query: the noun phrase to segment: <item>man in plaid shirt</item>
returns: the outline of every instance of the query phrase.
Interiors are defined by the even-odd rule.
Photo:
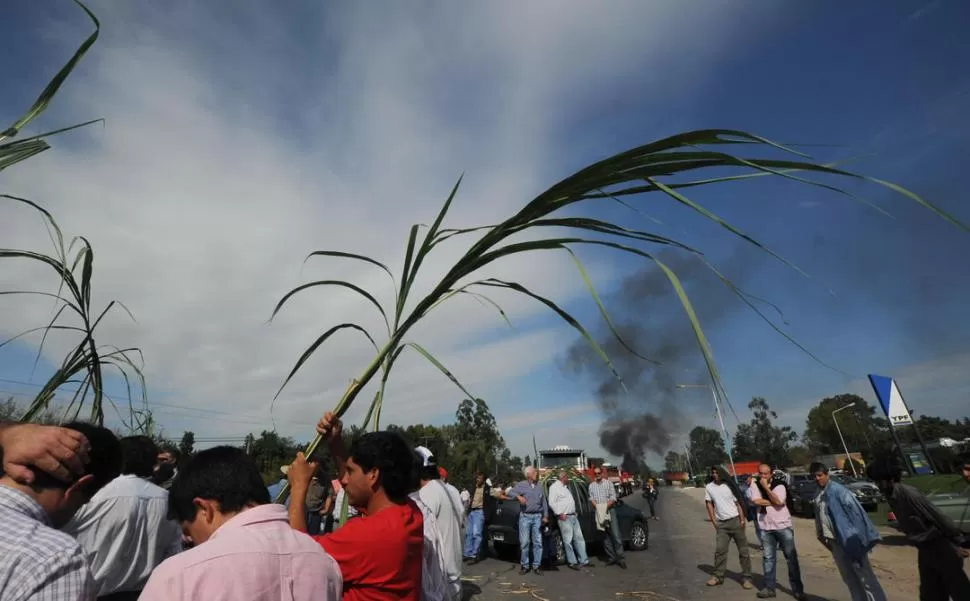
[[[102,487],[120,474],[122,455],[120,443],[111,430],[84,423],[74,423],[52,430],[35,430],[39,426],[0,424],[0,447],[4,452],[4,473],[0,480],[0,566],[0,598],[5,601],[94,601],[98,591],[78,542],[70,536],[58,530]],[[90,460],[75,480],[67,483],[32,467],[46,464],[60,452],[61,462],[67,454],[74,455],[73,443],[78,443]],[[30,435],[31,431],[44,440],[56,438],[67,442],[63,449],[58,445],[42,453]],[[62,434],[65,429],[80,435],[72,439]]]
[[[594,508],[603,511],[599,508],[604,507],[610,523],[605,527],[603,544],[607,557],[606,565],[617,565],[623,569],[628,569],[625,561],[623,544],[620,534],[618,521],[615,510],[617,499],[615,486],[611,481],[603,479],[602,467],[595,467],[594,472],[595,481],[589,484],[589,498]]]

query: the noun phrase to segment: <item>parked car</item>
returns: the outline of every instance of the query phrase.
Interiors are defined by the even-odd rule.
[[[794,482],[789,488],[789,492],[791,499],[791,510],[793,514],[806,517],[814,517],[815,509],[814,500],[818,492],[818,486],[813,479],[809,480],[801,479]]]
[[[885,501],[885,497],[874,483],[864,480],[843,475],[832,476],[832,479],[839,482],[848,488],[856,497],[867,512],[875,511],[880,502]]]
[[[970,489],[961,493],[944,493],[927,495],[927,499],[942,513],[953,521],[957,527],[968,537],[970,537]]]
[[[499,556],[519,548],[518,528],[520,508],[518,500],[498,500],[491,522],[487,527],[486,540],[490,552],[494,556]],[[634,551],[645,550],[648,546],[649,531],[648,520],[641,511],[618,499],[615,510],[618,519],[621,537],[626,547]],[[602,536],[595,524],[595,512],[589,500],[588,491],[588,483],[580,479],[575,479],[568,483],[577,507],[577,517],[587,544],[598,542]],[[555,549],[555,565],[565,564],[565,552],[561,534],[558,529],[558,519],[550,512],[549,520],[550,532],[550,550]],[[547,494],[550,480],[543,483]]]

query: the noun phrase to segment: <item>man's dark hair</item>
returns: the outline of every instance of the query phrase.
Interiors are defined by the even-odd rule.
[[[958,456],[954,464],[957,471],[961,471],[965,466],[970,466],[970,453],[965,453]]]
[[[173,463],[180,467],[181,462],[181,453],[176,447],[172,446],[164,446],[158,449],[158,453],[167,453],[171,455]]]
[[[121,444],[115,434],[106,428],[85,422],[73,422],[60,426],[82,433],[88,441],[90,446],[88,454],[89,460],[82,475],[94,477],[85,490],[85,494],[92,496],[106,484],[120,475],[123,457]],[[66,489],[71,485],[44,473],[37,471],[35,485],[41,488],[55,488]]]
[[[827,466],[820,462],[813,462],[809,468],[809,473],[813,475],[820,472],[824,474],[828,474],[829,470]]]
[[[365,472],[375,469],[379,470],[379,484],[391,500],[403,500],[408,494],[412,481],[414,454],[402,437],[394,432],[381,431],[364,434],[352,444],[348,454]]]
[[[875,482],[891,481],[892,482],[900,482],[902,470],[898,463],[891,458],[883,458],[870,463],[866,471],[868,478]]]
[[[269,493],[253,460],[241,449],[229,446],[219,446],[199,452],[187,461],[173,480],[169,493],[169,517],[180,522],[193,522],[197,513],[193,499],[198,498],[216,501],[222,513],[237,513],[250,505],[261,505],[270,503]]]
[[[138,435],[125,437],[120,440],[123,459],[122,474],[129,474],[144,478],[148,478],[153,475],[158,453],[158,448],[155,442],[147,436]]]

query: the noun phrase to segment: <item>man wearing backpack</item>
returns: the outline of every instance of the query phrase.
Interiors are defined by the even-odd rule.
[[[804,587],[801,579],[791,515],[787,503],[787,487],[782,479],[773,478],[771,467],[763,462],[759,467],[758,478],[749,488],[752,502],[756,509],[756,517],[761,534],[763,547],[764,588],[756,594],[758,598],[776,598],[776,560],[777,550],[780,546],[787,563],[792,595],[799,600],[805,599]]]

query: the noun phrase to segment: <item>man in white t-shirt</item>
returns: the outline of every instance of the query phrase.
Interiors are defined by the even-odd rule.
[[[441,552],[445,572],[448,579],[452,601],[458,601],[461,597],[461,584],[463,541],[461,530],[461,524],[463,513],[460,499],[457,494],[452,495],[446,484],[440,481],[440,473],[434,457],[430,450],[420,445],[415,450],[420,462],[420,472],[421,486],[419,497],[435,516],[437,527],[442,539]]]
[[[716,532],[716,543],[714,572],[711,579],[707,582],[707,586],[717,586],[723,584],[726,569],[728,548],[731,541],[734,541],[738,549],[743,577],[742,587],[749,590],[753,588],[750,554],[745,532],[746,521],[737,486],[731,486],[727,480],[729,476],[721,468],[713,467],[711,471],[711,481],[705,486],[705,502],[709,518]]]

